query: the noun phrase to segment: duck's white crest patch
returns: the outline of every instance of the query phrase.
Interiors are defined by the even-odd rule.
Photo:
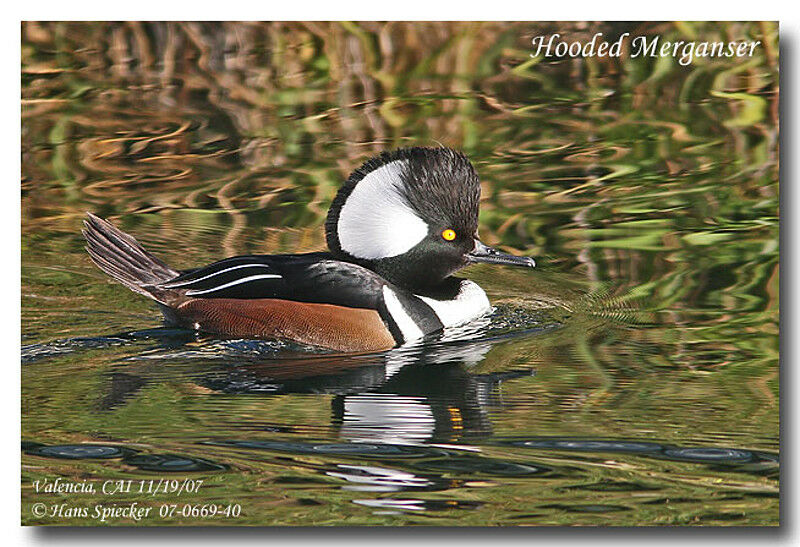
[[[438,300],[428,297],[416,295],[433,309],[439,319],[446,328],[457,326],[471,321],[491,311],[491,305],[485,293],[481,287],[472,281],[464,280],[461,284],[459,294],[452,300]]]
[[[358,258],[367,259],[387,258],[400,255],[410,250],[428,235],[428,226],[413,210],[402,195],[400,189],[402,182],[400,174],[408,162],[404,160],[398,160],[382,166],[369,173],[356,185],[344,204],[339,214],[337,233],[341,247],[346,252]]]
[[[424,333],[404,309],[396,294],[387,286],[384,285],[383,290],[384,300],[388,311],[400,330],[405,343],[424,337]]]

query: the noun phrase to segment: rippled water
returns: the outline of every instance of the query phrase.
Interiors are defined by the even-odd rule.
[[[23,24],[22,65],[22,522],[29,524],[97,524],[80,516],[35,517],[34,503],[178,505],[178,511],[137,524],[427,525],[733,525],[779,523],[777,27],[769,24],[644,24],[634,29],[669,36],[752,37],[768,45],[750,60],[700,60],[690,67],[648,60],[542,61],[528,57],[529,36],[561,29],[580,37],[595,30],[579,24],[138,24]],[[187,268],[236,254],[322,250],[324,213],[340,182],[369,155],[394,146],[439,143],[464,149],[484,181],[480,235],[489,244],[538,258],[532,271],[478,265],[463,272],[485,288],[496,307],[490,318],[417,345],[372,355],[342,355],[280,342],[214,339],[163,327],[155,306],[99,273],[85,254],[79,228],[86,210],[109,218],[174,267]],[[35,492],[34,482],[78,481],[132,480],[149,488],[110,495]],[[187,504],[241,509],[204,516],[180,513]],[[621,32],[621,25],[604,25],[605,33]],[[137,523],[120,517],[109,524]]]

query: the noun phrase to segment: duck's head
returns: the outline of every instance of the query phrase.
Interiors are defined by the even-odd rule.
[[[472,165],[464,155],[449,148],[423,148],[415,147],[386,152],[369,160],[352,173],[333,201],[326,222],[326,235],[329,248],[338,258],[361,264],[397,285],[410,290],[434,287],[459,269],[474,263],[487,263],[531,267],[535,266],[534,259],[505,254],[481,243],[477,236],[480,190],[479,180]]]

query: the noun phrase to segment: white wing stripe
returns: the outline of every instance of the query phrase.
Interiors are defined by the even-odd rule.
[[[282,276],[275,274],[263,274],[248,277],[230,282],[213,288],[202,290],[190,290],[185,294],[188,296],[200,295],[218,291],[226,288],[259,279],[275,278],[279,278]]]
[[[230,271],[242,268],[265,268],[270,269],[269,265],[261,264],[243,264],[230,267],[204,276],[199,278],[184,281],[176,283],[167,283],[161,286],[168,288],[175,288],[196,283],[210,278],[219,275],[226,273]],[[280,277],[278,274],[276,277]]]

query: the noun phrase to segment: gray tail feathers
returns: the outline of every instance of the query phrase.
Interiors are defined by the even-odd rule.
[[[168,306],[175,296],[174,291],[159,289],[158,285],[176,277],[180,274],[147,251],[131,236],[123,232],[107,221],[88,212],[88,217],[84,222],[85,228],[82,232],[87,242],[86,248],[93,262],[107,274],[130,289],[153,299]]]

